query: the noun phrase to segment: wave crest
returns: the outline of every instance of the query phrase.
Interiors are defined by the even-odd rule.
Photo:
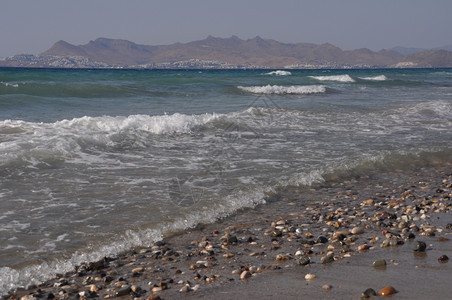
[[[376,75],[378,76],[365,77],[361,77],[359,78],[363,80],[376,81],[385,81],[389,79],[384,75]]]
[[[319,76],[308,76],[311,78],[321,81],[328,81],[347,82],[355,82],[355,81],[352,77],[347,74],[343,75],[337,75]]]
[[[267,85],[265,86],[238,86],[238,88],[244,91],[257,94],[307,94],[326,93],[326,87],[322,85],[292,86]]]
[[[203,125],[210,121],[215,120],[220,115],[216,114],[190,115],[176,113],[171,115],[160,115],[156,116],[144,115],[133,115],[126,117],[113,117],[109,116],[99,117],[87,117],[87,116],[70,120],[64,120],[56,122],[53,126],[67,129],[74,128],[81,130],[99,132],[116,132],[134,130],[142,131],[154,134],[179,133],[186,133],[191,131],[194,127]]]
[[[280,70],[275,70],[277,71],[272,71],[264,74],[267,75],[272,75],[283,76],[287,76],[292,75],[292,73],[288,71]]]
[[[0,84],[1,84],[7,87],[11,87],[18,88],[19,86],[19,84],[17,83],[10,83],[1,81]]]

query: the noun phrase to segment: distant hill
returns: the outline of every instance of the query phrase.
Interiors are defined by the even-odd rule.
[[[409,47],[405,47],[399,46],[391,48],[390,50],[397,52],[400,54],[404,55],[408,55],[417,53],[430,50],[441,50],[452,51],[452,43],[451,45],[447,45],[439,47],[433,49],[417,48]]]
[[[350,65],[384,65],[396,63],[402,56],[394,51],[387,51],[373,52],[367,49],[362,49],[350,51],[344,51],[330,44],[317,45],[308,43],[286,44],[273,40],[256,37],[252,39],[242,40],[235,36],[228,38],[217,38],[210,36],[205,39],[183,44],[179,43],[162,46],[153,46],[139,45],[129,41],[101,38],[84,45],[76,46],[60,41],[40,55],[67,56],[71,55],[88,57],[92,60],[112,64],[138,65],[147,64],[170,63],[192,59],[221,61],[236,65],[250,65],[276,68],[291,65],[327,64]]]
[[[296,44],[284,43],[269,39],[264,39],[258,36],[252,39],[243,40],[235,36],[228,38],[220,38],[209,36],[205,39],[186,43],[179,43],[155,46],[137,44],[130,41],[118,39],[99,38],[84,45],[73,45],[64,41],[59,41],[46,51],[37,56],[31,56],[23,55],[0,60],[0,66],[65,67],[98,67],[167,68],[208,67],[241,68],[338,68],[399,67],[452,67],[451,52],[443,50],[411,51],[398,49],[386,50],[375,52],[365,48],[354,50],[343,50],[331,44],[294,43]]]
[[[435,50],[441,50],[452,51],[452,44],[448,45],[447,45],[440,47],[433,49]]]
[[[420,48],[406,47],[399,46],[389,49],[403,55],[407,55],[416,53],[428,50],[426,49]]]

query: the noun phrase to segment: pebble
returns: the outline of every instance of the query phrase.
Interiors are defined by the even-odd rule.
[[[276,260],[281,261],[287,260],[291,258],[287,255],[285,254],[279,254],[276,256]]]
[[[316,239],[316,243],[320,243],[324,244],[328,242],[328,239],[324,236],[320,236]]]
[[[415,246],[414,251],[420,252],[424,252],[426,248],[426,243],[422,241],[417,241]]]
[[[352,233],[350,234],[356,235],[364,233],[364,229],[360,227],[355,227],[353,228],[352,228],[350,232]]]
[[[297,261],[296,259],[298,265],[304,266],[310,264],[310,259],[307,255],[303,255],[299,257],[298,256]]]
[[[395,294],[397,292],[394,287],[390,286],[388,286],[384,287],[384,288],[380,290],[378,294],[381,296],[389,296]]]
[[[358,251],[364,251],[369,249],[371,247],[367,244],[363,244],[358,247]]]
[[[92,284],[91,286],[90,284],[90,292],[94,292],[92,293],[98,292],[99,289],[98,288],[96,285]]]
[[[334,261],[334,255],[332,254],[328,254],[325,256],[321,257],[321,261],[320,259],[321,264],[325,264],[330,263]]]
[[[119,297],[124,296],[130,294],[131,290],[131,289],[130,285],[122,285],[120,289],[116,291],[116,296]]]
[[[377,294],[375,290],[371,288],[366,289],[361,295],[361,298],[369,298],[373,296],[377,296]]]
[[[179,291],[181,293],[186,293],[190,291],[191,290],[189,286],[188,285],[184,285]]]
[[[447,255],[443,255],[439,257],[438,260],[440,263],[447,263],[449,259]]]
[[[272,237],[281,237],[282,235],[282,231],[278,230],[275,230],[271,232],[270,235]]]
[[[252,276],[251,272],[247,271],[243,271],[240,275],[240,279],[245,280],[243,279],[247,279]]]
[[[191,289],[196,292],[198,289],[199,291],[200,286],[201,285],[197,284]]]
[[[143,267],[140,267],[132,269],[132,273],[139,273],[143,272],[144,268]]]
[[[309,273],[305,275],[305,280],[312,280],[316,278],[316,275],[311,273]]]
[[[375,260],[373,263],[373,267],[377,268],[381,268],[386,266],[387,265],[386,260],[382,259],[377,259],[379,260]]]
[[[332,286],[328,284],[326,284],[322,286],[322,289],[326,291],[328,291],[332,289]]]

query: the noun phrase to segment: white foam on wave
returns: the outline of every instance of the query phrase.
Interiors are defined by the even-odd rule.
[[[177,113],[170,115],[161,115],[157,116],[143,115],[133,115],[126,117],[113,117],[109,116],[99,117],[85,117],[68,120],[57,121],[53,126],[60,128],[73,128],[80,130],[95,132],[112,132],[135,131],[143,131],[154,134],[181,133],[186,133],[191,131],[194,127],[203,125],[210,121],[217,119],[220,115],[216,114],[188,115]]]
[[[355,82],[355,81],[352,77],[347,74],[343,75],[337,75],[319,76],[308,76],[311,78],[321,81],[328,81],[347,82]]]
[[[126,141],[135,147],[147,147],[150,141],[149,134],[161,135],[178,133],[182,134],[191,132],[195,127],[203,125],[220,117],[220,114],[214,114],[188,115],[176,113],[177,114],[152,116],[146,115],[133,115],[126,117],[114,117],[110,116],[94,117],[83,117],[49,123],[38,123],[10,120],[0,121],[0,134],[5,134],[4,139],[0,146],[0,164],[9,164],[33,167],[43,164],[51,165],[69,159],[76,162],[80,159],[85,160],[108,160],[108,157],[100,157],[96,155],[90,155],[81,148],[92,147],[99,148],[121,146]]]
[[[289,86],[267,85],[265,86],[238,86],[238,88],[244,91],[253,93],[258,94],[307,94],[326,93],[326,87],[322,85],[311,85]]]
[[[438,101],[431,100],[433,101],[428,101],[422,102],[410,107],[405,107],[396,109],[393,114],[390,114],[396,118],[400,118],[399,115],[406,116],[410,119],[418,121],[427,121],[431,123],[437,122],[437,124],[448,128],[450,123],[452,120],[452,103],[444,100]]]
[[[378,76],[368,77],[361,77],[359,78],[363,80],[376,81],[385,81],[389,79],[384,75],[376,75]]]
[[[7,87],[11,87],[18,88],[19,86],[19,84],[17,83],[13,83],[3,82],[4,81],[0,82],[0,84],[2,84]]]
[[[275,70],[277,71],[272,71],[264,74],[266,75],[270,75],[283,76],[287,76],[292,75],[292,73],[288,71],[280,70]]]

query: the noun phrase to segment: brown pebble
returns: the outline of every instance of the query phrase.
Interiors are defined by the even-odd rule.
[[[438,260],[440,263],[447,263],[449,259],[447,255],[443,255],[439,257]]]
[[[328,291],[332,289],[332,286],[327,284],[326,284],[322,286],[322,289],[326,291]]]
[[[92,284],[93,285],[89,285],[91,286],[89,287],[91,292],[98,292],[98,287],[96,285]]]
[[[161,300],[161,299],[158,295],[154,294],[152,294],[146,299],[149,300]]]
[[[371,247],[367,244],[363,244],[358,247],[358,251],[364,251],[369,249]]]
[[[381,296],[387,296],[395,294],[397,292],[394,287],[390,286],[386,286],[377,293]]]
[[[281,260],[281,261],[290,259],[291,258],[287,255],[283,254],[279,254],[276,256],[276,260]]]

